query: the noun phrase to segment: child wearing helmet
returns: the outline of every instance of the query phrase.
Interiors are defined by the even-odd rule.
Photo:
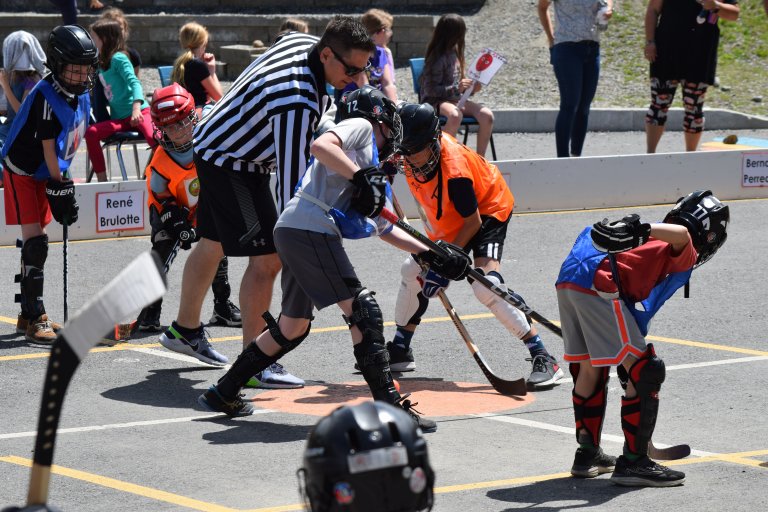
[[[427,248],[378,217],[387,200],[389,184],[385,173],[378,168],[379,162],[389,157],[401,138],[401,128],[395,105],[380,91],[368,85],[345,94],[339,106],[343,120],[315,140],[311,147],[313,161],[299,184],[299,189],[279,217],[274,232],[274,240],[282,265],[282,293],[281,314],[276,322],[269,312],[263,314],[268,327],[241,355],[222,379],[198,399],[203,408],[235,416],[252,414],[253,408],[239,398],[239,393],[249,376],[295,348],[309,335],[313,308],[321,309],[334,304],[339,307],[350,330],[355,358],[374,399],[399,405],[408,412],[423,431],[436,431],[435,422],[419,416],[414,410],[412,402],[395,389],[384,342],[382,313],[373,293],[362,285],[342,245],[342,238],[359,238],[375,234],[398,248],[414,253],[424,253]],[[435,263],[450,278],[461,279],[467,274],[468,262],[464,255],[452,254]]]
[[[405,412],[382,401],[368,401],[354,406],[342,406],[321,419],[312,430],[307,441],[303,459],[303,466],[298,470],[299,488],[307,510],[313,512],[340,510],[351,512],[415,512],[431,509],[434,501],[433,490],[435,475],[430,465],[426,441]]]
[[[606,219],[583,230],[562,265],[556,286],[565,350],[564,357],[574,378],[573,401],[578,446],[571,472],[573,476],[587,478],[613,471],[612,481],[618,485],[663,487],[681,485],[685,478],[684,473],[661,466],[648,457],[648,448],[655,425],[659,406],[659,391],[665,377],[665,367],[652,345],[645,340],[650,320],[669,297],[688,280],[692,270],[710,259],[726,240],[729,209],[708,191],[695,191],[679,201],[661,223],[641,223],[638,215],[630,215],[612,223]],[[608,375],[611,366],[615,366],[625,394],[621,400],[621,416],[625,442],[622,456],[616,458],[605,454],[599,446],[606,407]]]
[[[193,129],[198,120],[193,98],[182,86],[175,84],[154,90],[150,112],[154,128],[154,136],[159,146],[146,169],[146,177],[150,218],[152,247],[169,266],[177,249],[189,250],[196,237],[195,227],[199,182],[192,158]],[[211,323],[235,327],[241,326],[240,310],[229,301],[228,262],[225,256],[219,264],[212,286],[214,297],[214,313]],[[160,323],[162,298],[143,309],[138,318],[137,327],[139,331],[156,332],[162,331]],[[185,353],[206,363],[219,366],[227,363],[227,358],[214,350],[202,335],[203,342],[197,344],[197,350],[188,349]]]
[[[497,167],[469,148],[457,142],[454,137],[440,130],[438,118],[431,104],[401,104],[399,110],[403,126],[403,139],[397,151],[402,158],[403,168],[409,188],[425,216],[425,229],[430,239],[442,239],[473,253],[475,267],[497,286],[506,288],[500,269],[503,248],[514,205],[514,197]],[[402,278],[397,300],[395,315],[397,330],[393,341],[387,344],[392,368],[396,371],[413,371],[416,367],[410,343],[416,329],[432,298],[442,289],[441,284],[424,272],[413,258],[407,257],[401,268]],[[522,341],[529,350],[532,370],[527,382],[533,390],[551,387],[564,375],[555,358],[549,354],[537,331],[524,314],[477,282],[472,282],[473,291],[478,300],[489,309],[511,334]]]
[[[43,303],[44,266],[48,252],[48,238],[45,228],[53,218],[63,225],[70,225],[77,221],[78,211],[73,182],[69,178],[69,168],[85,132],[88,121],[90,105],[88,92],[92,88],[97,62],[97,49],[87,31],[75,24],[55,27],[48,38],[46,66],[51,70],[28,94],[18,111],[0,155],[3,159],[5,211],[6,225],[21,225],[21,272],[17,277],[21,290],[16,300],[22,304],[16,327],[17,333],[23,333],[28,341],[40,343],[53,343],[60,325],[49,318]]]

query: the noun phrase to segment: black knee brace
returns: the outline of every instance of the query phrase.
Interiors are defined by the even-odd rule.
[[[252,376],[268,367],[284,355],[298,346],[309,335],[311,324],[307,329],[305,333],[299,337],[289,341],[282,333],[277,322],[267,310],[262,316],[267,324],[266,328],[281,349],[277,354],[270,356],[264,353],[253,340],[238,357],[226,374],[220,378],[217,384],[217,389],[221,395],[227,399],[234,399]]]
[[[362,333],[362,341],[354,347],[354,354],[359,367],[368,385],[375,400],[381,400],[395,404],[400,397],[399,393],[395,389],[389,363],[389,354],[386,349],[383,332],[383,317],[381,310],[374,297],[373,292],[361,287],[354,292],[352,307],[352,315],[344,318],[349,327],[356,326]]]
[[[35,319],[45,313],[43,301],[44,277],[44,265],[47,259],[48,251],[48,235],[40,235],[29,239],[21,245],[21,273],[15,276],[15,282],[19,282],[21,293],[15,296],[16,302],[20,303],[23,317],[30,319]]]
[[[622,397],[621,413],[622,419],[622,427],[625,437],[625,449],[634,454],[647,455],[648,443],[652,436],[656,423],[659,405],[659,399],[658,394],[665,379],[665,366],[663,361],[657,357],[652,344],[648,344],[646,351],[631,367],[627,375],[635,388],[636,396],[632,398]]]
[[[581,444],[590,443],[595,446],[599,446],[606,408],[609,376],[609,367],[598,368],[600,376],[593,393],[587,397],[582,397],[575,392],[575,383],[579,373],[580,363],[570,363],[569,369],[574,381],[574,388],[572,395],[576,428],[576,434],[577,442]]]
[[[226,302],[229,298],[231,293],[231,288],[228,279],[228,260],[226,255],[220,262],[213,280],[212,287],[215,302],[220,303]]]

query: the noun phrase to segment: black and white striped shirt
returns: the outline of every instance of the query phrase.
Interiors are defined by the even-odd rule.
[[[230,89],[198,125],[195,130],[195,152],[204,160],[215,166],[235,171],[267,173],[274,170],[277,178],[277,207],[280,212],[290,198],[297,183],[306,170],[310,155],[309,149],[313,134],[322,115],[330,106],[332,100],[326,94],[324,73],[316,45],[319,38],[307,34],[291,33],[282,37],[243,72]]]

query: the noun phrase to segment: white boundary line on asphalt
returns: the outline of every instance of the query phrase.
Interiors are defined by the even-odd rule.
[[[89,426],[61,429],[57,432],[63,434],[87,432],[97,430],[104,430],[168,424],[188,422],[226,416],[224,413],[154,420]],[[573,426],[566,427],[508,416],[498,416],[493,413],[485,414],[471,414],[467,416],[487,419],[499,422],[569,434],[573,435]],[[666,370],[679,370],[740,363],[768,360],[768,356],[752,356],[747,357],[669,366]],[[137,348],[130,350],[187,362],[196,363],[202,366],[210,366],[191,357],[162,350]],[[37,431],[0,434],[0,440],[34,437]],[[624,443],[623,436],[603,434],[602,438],[608,441]],[[699,456],[708,456],[717,454],[693,449],[692,454]],[[265,414],[275,412],[268,409],[256,409],[253,414]],[[562,383],[572,382],[571,378],[565,378],[558,381]],[[656,447],[663,448],[669,446],[662,443],[656,443]]]
[[[59,429],[58,434],[78,433],[91,431],[116,429],[168,424],[188,422],[200,420],[219,418],[227,418],[228,415],[221,413],[203,415],[142,421],[112,424],[98,425]],[[16,433],[0,434],[0,440],[33,437],[37,435],[37,431],[21,432]],[[267,414],[275,411],[266,409],[256,409],[253,414]]]

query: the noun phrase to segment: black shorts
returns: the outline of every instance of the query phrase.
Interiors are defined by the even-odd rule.
[[[257,256],[275,253],[273,230],[278,217],[273,197],[270,190],[270,176],[266,174],[230,171],[213,165],[201,159],[195,153],[194,160],[200,182],[200,193],[197,212],[197,229],[200,236],[215,241],[221,242],[224,254],[228,256]]]
[[[493,217],[487,216],[481,216],[481,226],[479,230],[465,247],[466,251],[472,250],[473,256],[473,260],[482,257],[490,258],[501,262],[502,257],[503,247],[506,236],[508,224],[511,218],[511,213],[508,218],[502,222]]]

